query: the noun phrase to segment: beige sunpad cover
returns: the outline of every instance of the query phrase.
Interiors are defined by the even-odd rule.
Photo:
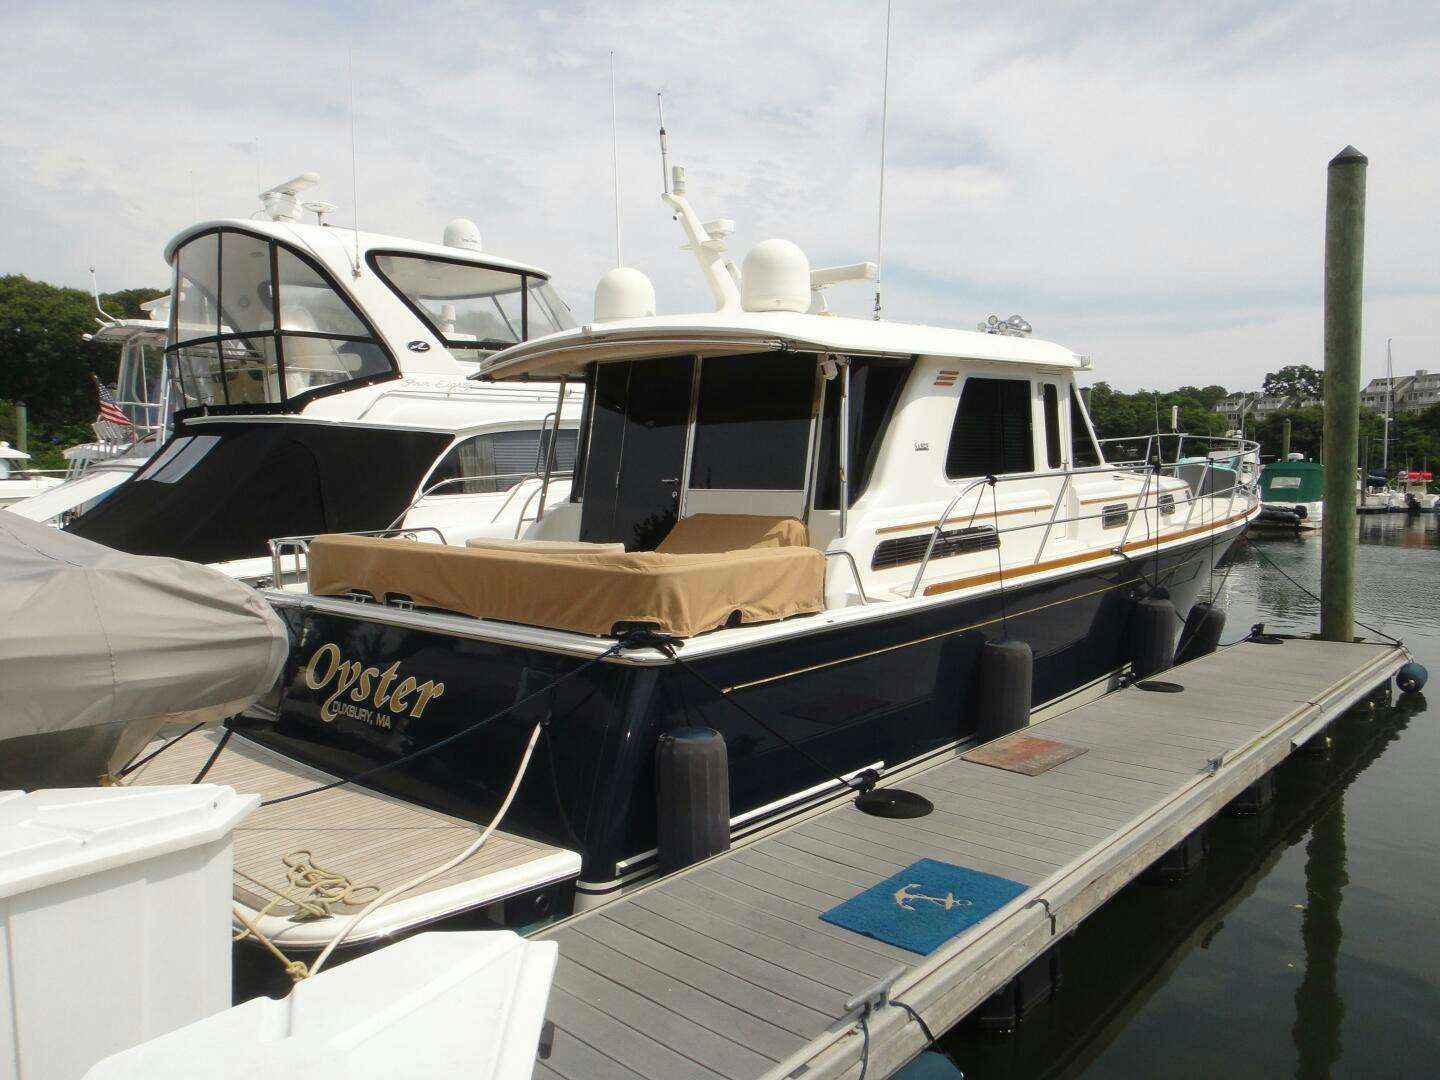
[[[773,547],[716,554],[683,555],[648,552],[612,554],[558,554],[444,546],[402,540],[327,534],[311,541],[308,559],[309,584],[312,595],[341,595],[360,589],[382,600],[389,594],[402,594],[418,606],[441,608],[478,617],[602,636],[611,634],[617,623],[651,624],[667,634],[690,636],[721,627],[737,612],[742,623],[765,622],[823,610],[825,556],[810,547]]]
[[[794,517],[724,514],[695,514],[679,520],[656,548],[658,552],[670,554],[691,554],[729,552],[744,549],[783,547],[803,547],[809,544],[808,531],[804,523]]]

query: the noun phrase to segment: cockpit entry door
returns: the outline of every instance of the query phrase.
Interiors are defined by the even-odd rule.
[[[596,375],[588,455],[585,471],[580,539],[592,542],[622,542],[628,550],[652,550],[669,532],[677,521],[695,362],[693,357],[669,357],[599,365]]]

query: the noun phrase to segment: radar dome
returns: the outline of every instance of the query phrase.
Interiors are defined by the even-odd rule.
[[[481,251],[481,235],[478,227],[471,219],[458,218],[451,221],[445,226],[443,234],[443,242],[445,246],[475,251]]]
[[[644,273],[630,267],[619,267],[607,271],[597,283],[594,300],[594,317],[596,322],[604,322],[653,316],[657,310],[653,285]]]
[[[784,239],[770,239],[757,244],[744,258],[741,275],[741,305],[744,311],[755,312],[773,311],[806,312],[811,306],[810,266],[807,257],[797,245]]]

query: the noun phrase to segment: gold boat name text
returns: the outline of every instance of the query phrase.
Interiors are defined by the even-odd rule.
[[[304,682],[311,690],[322,691],[333,684],[335,688],[321,705],[321,719],[332,723],[342,712],[350,716],[356,712],[340,699],[348,693],[350,702],[372,703],[378,714],[408,715],[412,718],[420,718],[430,701],[445,694],[445,683],[432,680],[420,682],[409,676],[399,680],[399,662],[394,662],[383,670],[357,661],[342,660],[339,646],[328,642],[317,649],[304,668]]]

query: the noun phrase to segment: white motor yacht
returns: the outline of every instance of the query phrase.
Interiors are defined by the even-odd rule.
[[[261,216],[200,222],[170,240],[165,255],[174,268],[173,303],[164,339],[174,426],[168,441],[133,476],[67,527],[79,535],[128,552],[173,556],[216,565],[247,580],[270,574],[269,539],[334,531],[427,530],[451,543],[479,535],[512,535],[537,516],[540,501],[568,498],[581,389],[523,385],[491,386],[471,379],[483,359],[502,348],[573,326],[574,320],[540,268],[485,252],[476,225],[460,219],[447,226],[443,243],[429,243],[336,227],[322,220],[332,206],[298,199],[318,178],[305,174],[262,194]],[[554,436],[542,435],[549,417]]]
[[[586,387],[573,486],[507,543],[414,542],[354,535],[307,536],[307,578],[265,593],[291,629],[287,677],[267,705],[232,725],[241,745],[259,745],[331,776],[362,774],[366,788],[475,822],[490,821],[510,784],[519,784],[502,823],[506,832],[576,854],[569,895],[546,910],[598,903],[658,871],[658,747],[683,729],[723,740],[722,800],[725,835],[739,839],[972,742],[981,721],[978,669],[987,645],[1004,640],[1034,655],[1023,707],[1035,718],[1103,693],[1136,669],[1136,638],[1173,639],[1182,614],[1209,594],[1210,572],[1261,509],[1246,467],[1256,444],[1185,437],[1167,464],[1153,439],[1134,462],[1106,460],[1074,382],[1089,359],[1034,336],[1018,316],[965,330],[826,315],[823,289],[873,277],[873,264],[813,270],[796,245],[771,239],[752,248],[741,269],[723,255],[732,222],[702,223],[679,187],[665,195],[716,301],[713,312],[657,316],[649,280],[633,268],[610,271],[597,289],[595,322],[511,345],[481,365],[496,386]]]

